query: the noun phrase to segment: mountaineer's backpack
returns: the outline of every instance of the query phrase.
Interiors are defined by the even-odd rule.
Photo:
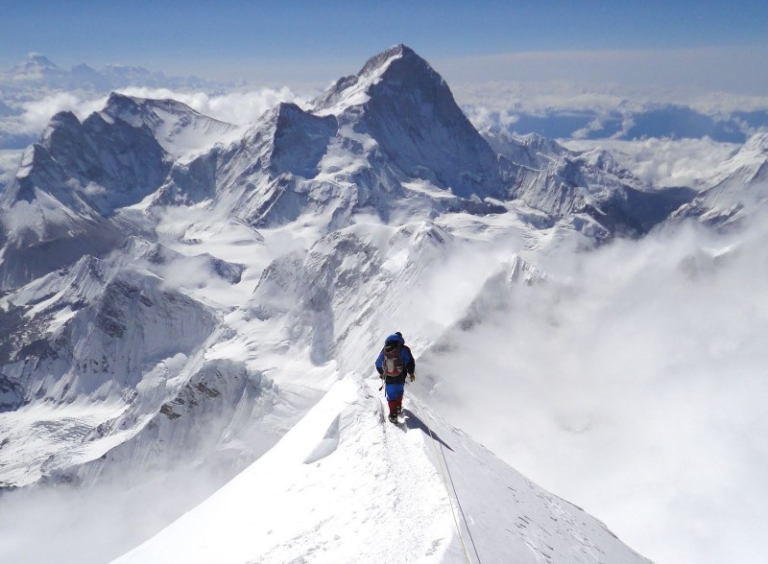
[[[383,367],[384,375],[388,377],[396,377],[401,375],[404,370],[404,365],[401,356],[401,348],[398,346],[389,350],[385,347],[384,351]]]

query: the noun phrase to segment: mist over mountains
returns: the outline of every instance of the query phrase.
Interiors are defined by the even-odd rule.
[[[615,100],[607,105],[604,100],[594,108],[552,100],[547,107],[531,107],[517,94],[510,94],[501,89],[493,105],[487,108],[482,101],[475,101],[477,85],[459,89],[462,109],[478,128],[489,128],[519,135],[534,133],[553,139],[617,139],[634,140],[650,138],[691,139],[708,138],[718,142],[743,143],[753,134],[768,129],[768,109],[750,104],[741,109],[736,106],[725,108],[716,103],[711,109],[702,109],[682,102],[649,101],[640,103],[610,96]],[[216,82],[196,77],[176,77],[134,66],[112,64],[96,70],[83,62],[68,70],[60,67],[42,54],[30,53],[27,59],[0,73],[0,117],[17,115],[24,110],[19,105],[26,99],[39,97],[39,92],[76,91],[102,94],[126,88],[162,88],[171,90],[217,92],[234,88],[233,83]],[[504,96],[511,96],[505,105]],[[496,85],[489,84],[491,93]]]
[[[120,523],[106,533],[93,561],[116,558],[158,534],[120,560],[146,563],[170,558],[184,537],[189,562],[215,554],[227,561],[284,561],[309,555],[328,562],[397,557],[365,542],[373,530],[383,540],[407,537],[407,549],[427,562],[460,562],[462,534],[475,532],[487,554],[522,562],[647,562],[581,509],[549,493],[508,466],[518,460],[559,488],[569,484],[543,450],[608,461],[610,492],[648,486],[641,473],[620,463],[629,449],[633,463],[646,457],[654,488],[679,489],[687,504],[697,503],[696,491],[680,487],[687,474],[654,472],[653,445],[624,417],[626,373],[659,390],[671,407],[684,400],[666,387],[684,374],[692,412],[724,391],[715,369],[702,384],[691,367],[702,357],[723,368],[744,349],[752,360],[728,376],[753,395],[760,357],[752,338],[765,323],[761,299],[750,316],[729,321],[727,337],[695,313],[704,302],[715,320],[729,319],[720,302],[742,310],[749,296],[722,291],[740,286],[760,238],[768,165],[767,136],[757,133],[696,185],[661,187],[640,178],[603,149],[572,150],[536,132],[522,137],[500,127],[477,128],[458,105],[448,85],[429,63],[405,45],[396,45],[308,101],[279,101],[246,127],[204,114],[177,100],[112,94],[91,113],[58,112],[21,158],[0,195],[0,477],[4,497],[33,521],[49,487],[89,501],[72,505],[88,515],[95,490],[119,507],[140,508],[115,493],[127,488],[149,504],[153,525],[122,537]],[[418,381],[406,393],[411,405],[405,428],[387,427],[371,364],[384,336],[401,329],[419,359]],[[654,530],[652,510],[619,525],[657,554],[701,555],[697,548],[680,549],[693,538],[673,529]],[[63,84],[85,68],[67,73],[37,55],[10,73],[13,83]],[[708,440],[661,417],[665,456],[674,456],[675,445]],[[50,558],[30,531],[18,529],[8,558]],[[696,119],[674,121],[675,108],[660,112],[640,127],[704,128]],[[577,478],[595,504],[617,518],[622,514],[595,491],[586,461]],[[712,493],[725,474],[700,478],[713,516],[727,504]],[[732,405],[721,412],[722,427],[737,437],[747,429]],[[440,490],[440,461],[456,469],[459,493]],[[504,455],[501,461],[458,428],[466,425]],[[470,516],[453,531],[453,503],[462,497]],[[734,466],[758,467],[747,448],[732,452]],[[252,540],[241,540],[233,519],[259,529]],[[401,481],[391,493],[361,475]],[[739,489],[766,500],[765,488],[747,480]],[[699,465],[707,465],[707,452],[681,449]],[[346,500],[336,517],[325,511],[330,499]],[[653,407],[654,395],[629,385],[644,404]],[[750,406],[746,420],[759,427],[763,413]],[[670,349],[669,326],[686,346]],[[172,487],[178,479],[195,494],[185,497]],[[425,533],[407,536],[410,518]],[[611,420],[626,436],[609,433]],[[66,558],[84,561],[75,548]]]
[[[585,139],[590,140],[605,139],[640,140],[649,138],[694,139],[708,138],[718,142],[743,143],[752,135],[768,128],[768,110],[733,111],[722,114],[708,115],[685,105],[668,103],[647,103],[644,108],[619,108],[611,111],[554,109],[541,113],[516,112],[512,110],[484,113],[483,120],[492,130],[513,132],[517,134],[537,133],[545,137],[559,139]],[[476,111],[471,104],[465,108],[471,117]]]
[[[202,89],[216,87],[216,83],[196,77],[170,77],[159,71],[150,71],[142,67],[122,65],[108,65],[99,69],[95,69],[85,63],[76,65],[69,70],[61,68],[45,56],[38,53],[30,53],[27,59],[0,74],[0,85],[5,92],[21,91],[25,88],[33,87],[60,90],[88,90],[96,92],[106,92],[130,86],[135,87],[198,88]]]

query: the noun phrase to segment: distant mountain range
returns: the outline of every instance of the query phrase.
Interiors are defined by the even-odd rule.
[[[67,90],[89,90],[99,92],[105,92],[131,86],[141,87],[192,88],[210,88],[222,85],[196,77],[172,77],[158,71],[150,71],[140,66],[109,65],[99,69],[95,69],[86,64],[79,64],[67,70],[58,66],[42,54],[30,53],[27,59],[19,63],[4,73],[0,72],[0,89],[27,89],[33,87]],[[2,106],[0,106],[0,115],[2,115]]]
[[[724,112],[707,114],[682,104],[650,103],[640,108],[617,108],[611,111],[575,110],[564,108],[553,108],[543,113],[511,110],[490,112],[459,100],[462,108],[469,118],[482,114],[482,127],[518,135],[533,133],[552,139],[593,139],[616,138],[630,140],[648,138],[671,138],[675,139],[708,137],[719,142],[743,143],[753,134],[768,130],[768,109]],[[79,90],[103,93],[128,87],[211,90],[232,87],[231,83],[216,82],[193,76],[177,77],[135,66],[111,65],[96,69],[86,64],[79,64],[68,70],[61,68],[42,54],[30,53],[28,58],[0,75],[0,118],[18,113],[18,109],[3,103],[2,93],[25,91],[32,89],[61,90]],[[0,146],[2,146],[2,131],[0,126]]]
[[[752,134],[768,130],[768,110],[738,111],[715,115],[707,115],[684,105],[674,104],[649,104],[641,109],[614,110],[608,113],[589,110],[552,109],[543,114],[520,112],[507,113],[502,121],[499,111],[483,118],[492,124],[487,126],[494,130],[520,134],[536,133],[548,138],[563,139],[600,139],[613,138],[631,140],[649,138],[696,139],[706,137],[719,142],[744,143]],[[469,105],[465,107],[471,117],[474,108]]]

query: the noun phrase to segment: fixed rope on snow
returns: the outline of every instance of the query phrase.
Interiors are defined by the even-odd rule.
[[[469,535],[473,549],[479,563],[481,564],[481,560],[478,553],[468,522],[465,515],[451,475],[445,455],[443,445],[441,442],[440,448],[448,475],[460,512],[465,524],[465,527]],[[433,445],[434,443],[434,437],[433,439]]]
[[[463,550],[465,558],[468,564],[473,564],[462,534],[460,525],[453,507],[451,492],[448,486],[448,481],[450,481],[452,490],[457,503],[458,511],[463,520],[473,548],[478,563],[482,564],[480,557],[465,514],[458,495],[447,461],[442,443],[440,448],[441,452],[437,452],[436,440],[434,435],[430,426],[425,423],[423,424],[427,427],[438,462],[440,466],[441,476],[448,498],[454,522]],[[384,383],[378,390],[381,391],[384,387]],[[447,473],[448,479],[445,478]]]
[[[430,426],[425,424],[431,437],[433,447],[441,469],[441,475],[449,500],[454,521],[459,538],[461,542],[465,557],[468,563],[471,564],[471,560],[460,529],[461,529],[456,517],[456,512],[454,511],[450,492],[446,478],[446,471],[448,474],[460,514],[463,519],[478,562],[482,564],[465,515],[458,496],[448,465],[443,448],[441,443],[441,453],[437,452],[436,440],[433,434]]]

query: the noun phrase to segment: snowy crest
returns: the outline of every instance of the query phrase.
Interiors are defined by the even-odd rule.
[[[112,93],[104,109],[99,113],[107,121],[121,120],[136,128],[148,127],[164,150],[177,159],[188,160],[193,156],[211,149],[214,144],[230,139],[240,131],[238,127],[203,115],[182,103],[171,99],[157,100],[133,97]]]
[[[437,186],[465,198],[477,193],[481,197],[502,192],[502,184],[496,156],[472,125],[457,105],[446,83],[427,62],[406,46],[398,45],[369,60],[357,76],[344,78],[314,102],[315,113],[339,115],[341,122],[351,122],[357,132],[370,135],[378,144],[378,148],[390,162],[408,176],[430,181]]]
[[[760,133],[752,136],[735,155],[721,164],[693,202],[674,213],[676,218],[697,218],[707,224],[726,226],[740,222],[756,210],[760,209],[768,197],[768,134]]]
[[[404,430],[384,422],[383,408],[374,384],[350,374],[336,384],[320,402],[265,456],[257,461],[208,500],[144,544],[115,561],[119,564],[181,560],[191,563],[215,561],[224,563],[301,561],[310,555],[314,562],[342,563],[413,560],[426,563],[459,562],[473,553],[484,561],[532,563],[543,561],[594,564],[601,562],[650,563],[621,543],[603,524],[585,514],[582,510],[550,494],[512,470],[478,444],[437,417],[418,401],[409,409]],[[361,544],[357,539],[376,539]]]

